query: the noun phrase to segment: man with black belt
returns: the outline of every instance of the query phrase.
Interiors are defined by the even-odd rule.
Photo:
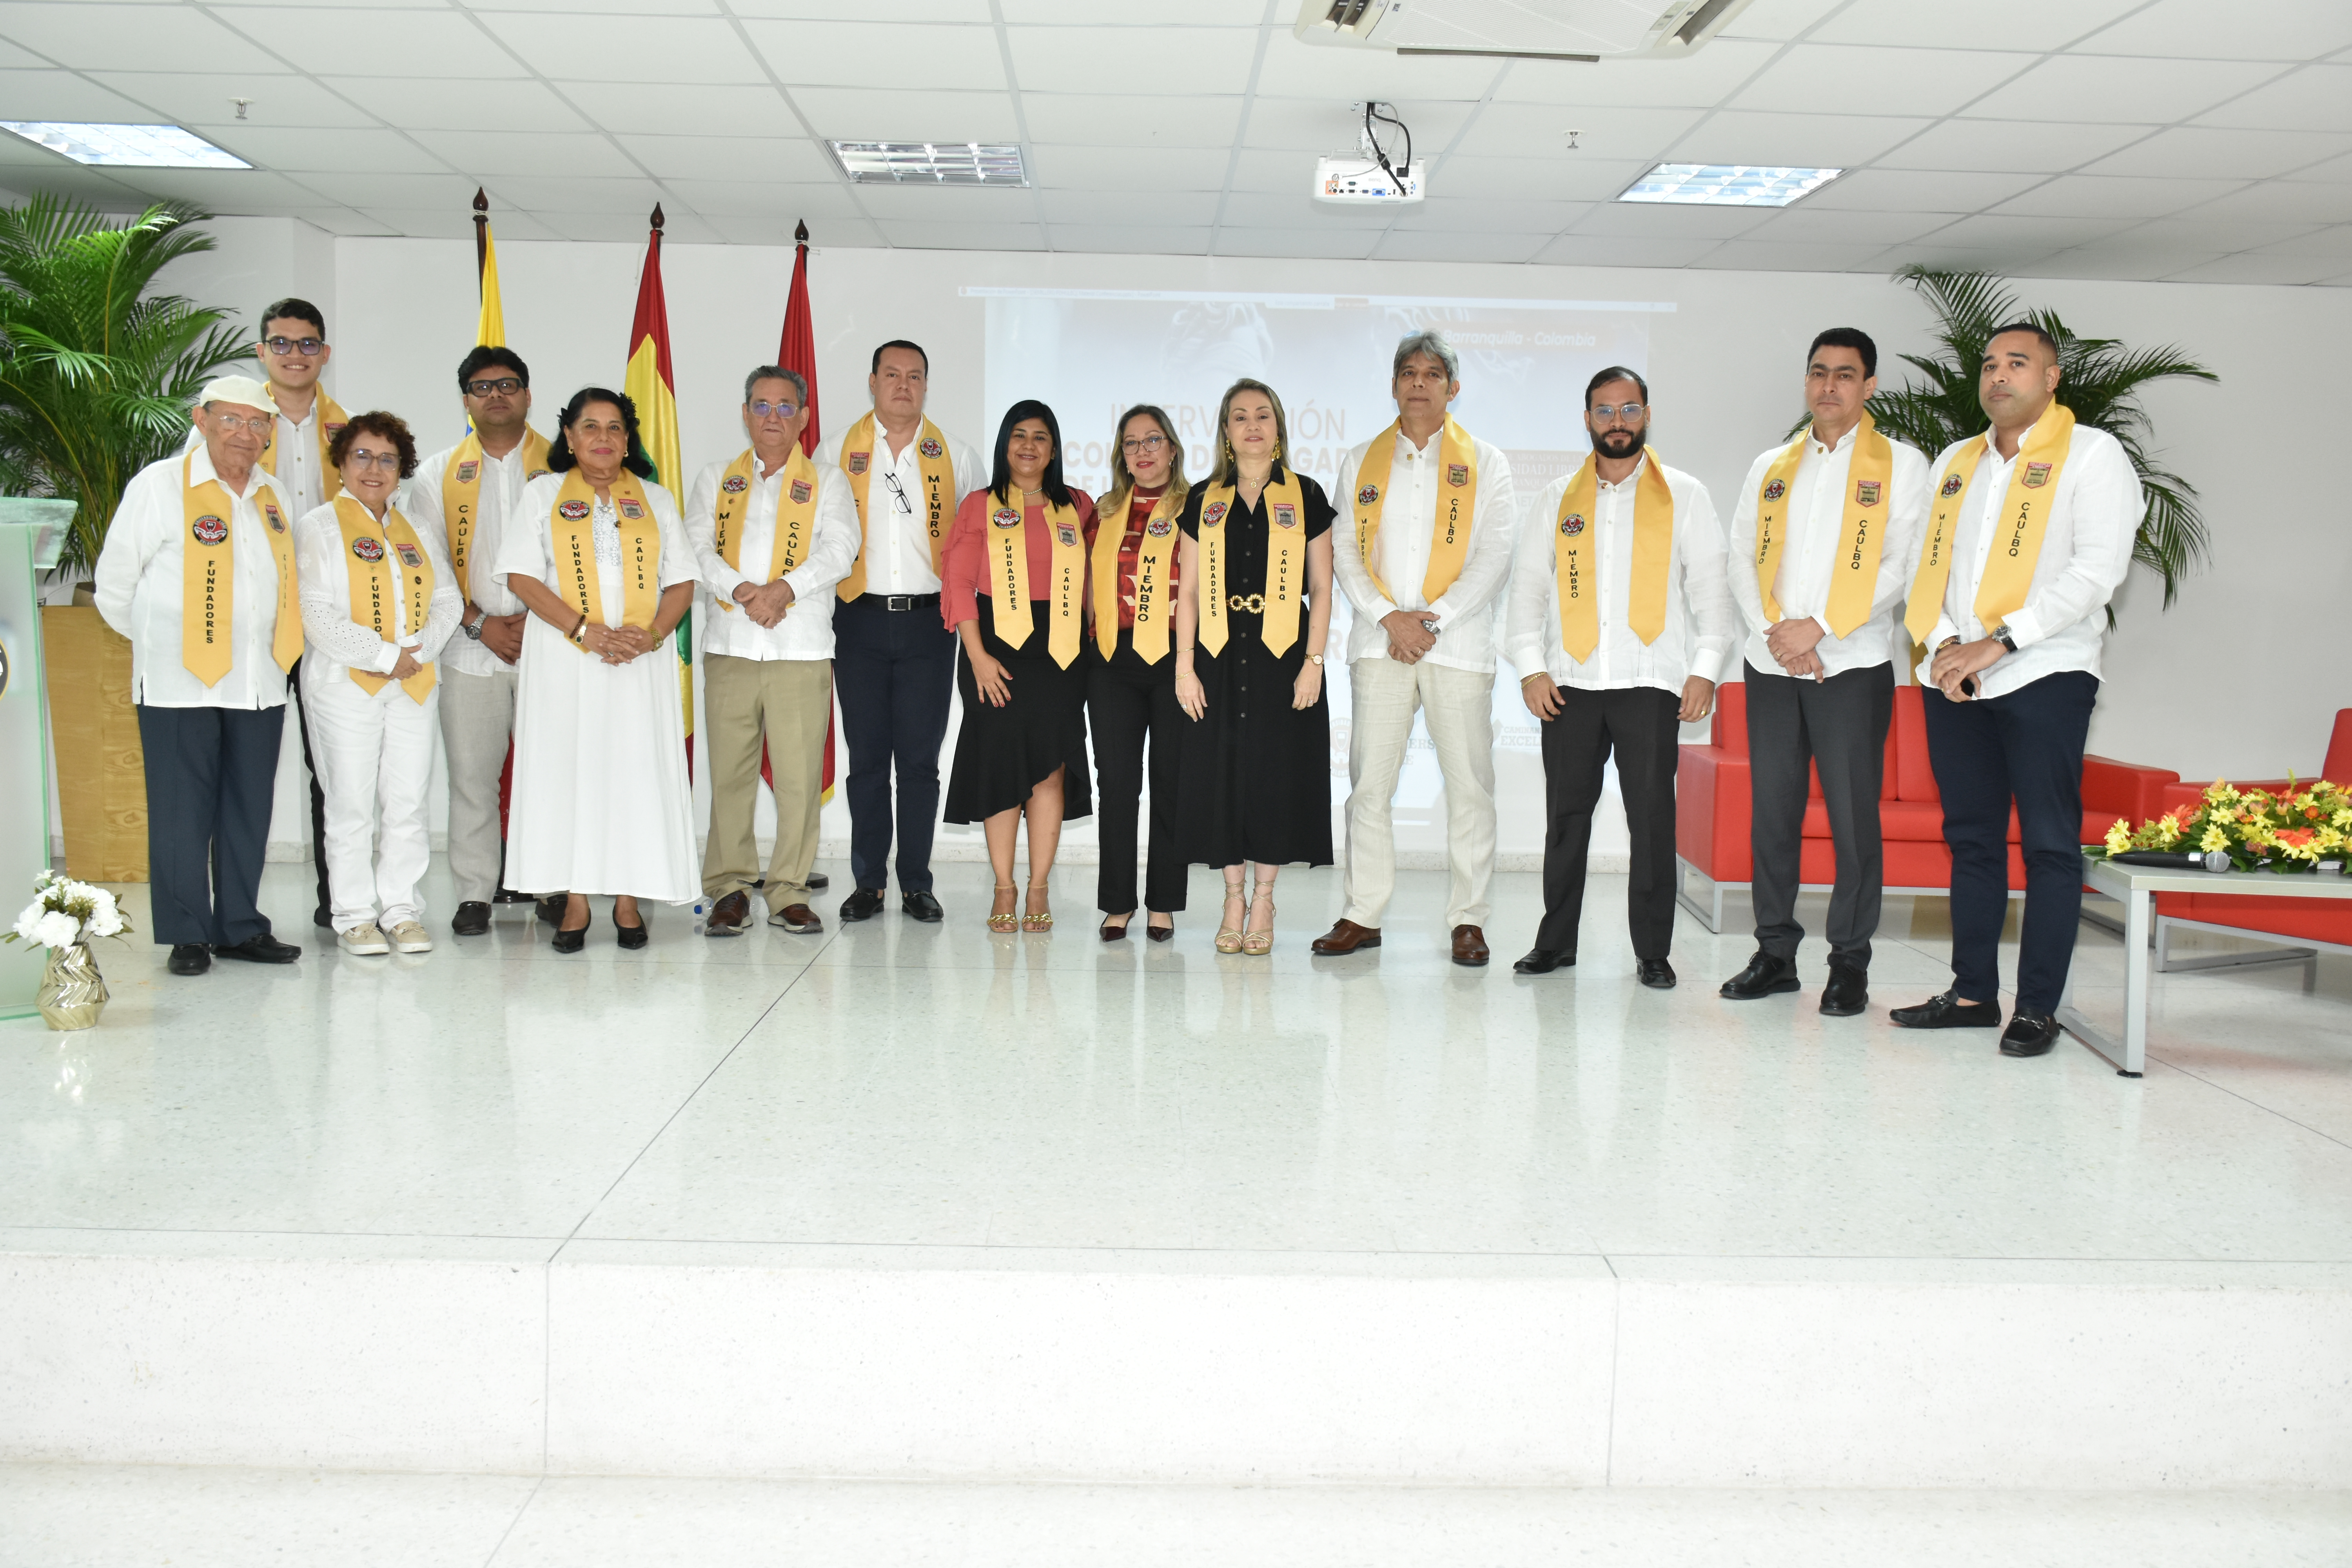
[[[1736,616],[1726,580],[1726,540],[1707,490],[1693,476],[1666,468],[1645,445],[1651,421],[1645,381],[1630,368],[1608,367],[1588,384],[1584,425],[1594,450],[1579,469],[1549,485],[1524,518],[1516,547],[1505,652],[1520,672],[1523,701],[1540,721],[1548,817],[1543,874],[1546,910],[1533,949],[1514,964],[1517,974],[1541,974],[1575,963],[1591,819],[1613,752],[1631,836],[1627,918],[1640,983],[1661,990],[1677,984],[1669,958],[1675,909],[1674,860],[1679,726],[1711,712],[1717,680],[1733,641]]]
[[[205,386],[194,416],[199,444],[142,469],[126,489],[96,566],[95,604],[107,623],[132,643],[132,689],[143,749],[149,813],[151,910],[155,942],[169,944],[172,974],[204,974],[215,956],[272,963],[292,963],[302,950],[276,939],[258,905],[289,675],[303,648],[290,502],[258,462],[278,416],[268,386],[246,376],[226,376]]]
[[[1919,669],[1927,737],[1950,850],[1954,986],[1928,1002],[1891,1014],[1906,1028],[2000,1026],[1998,944],[2007,909],[2007,827],[2013,802],[2026,879],[2014,1011],[1999,1044],[2002,1055],[2029,1058],[2049,1052],[2061,1031],[2053,1016],[2064,989],[2081,911],[2081,780],[2089,720],[2098,689],[2105,605],[2127,572],[2145,504],[2137,475],[2118,440],[2081,423],[2054,398],[2062,379],[2055,341],[2030,321],[2002,328],[1990,336],[1980,366],[1979,398],[1992,428],[1949,447],[1937,458],[1932,508],[1906,616],[1910,636],[1934,650]]]
[[[851,816],[853,891],[839,909],[844,922],[869,920],[883,909],[894,827],[892,783],[896,773],[897,867],[905,912],[924,922],[941,920],[929,862],[939,803],[939,759],[950,707],[957,638],[941,623],[939,605],[940,553],[962,497],[987,486],[989,471],[972,447],[946,435],[923,414],[928,390],[928,355],[913,342],[894,340],[876,349],[868,382],[873,410],[851,426],[832,455],[848,483],[862,532],[859,557],[836,589],[835,669],[849,763],[846,784]]]
[[[1801,989],[1795,957],[1804,931],[1794,917],[1811,771],[1817,766],[1836,863],[1828,918],[1829,974],[1818,1008],[1826,1016],[1856,1016],[1866,1008],[1871,942],[1880,914],[1885,869],[1879,804],[1893,705],[1895,609],[1903,600],[1916,561],[1928,485],[1924,455],[1879,433],[1865,405],[1875,391],[1876,345],[1858,329],[1834,328],[1820,332],[1808,352],[1804,393],[1813,418],[1806,432],[1759,455],[1746,476],[1730,533],[1731,587],[1747,626],[1745,676],[1752,792],[1753,897],[1758,950],[1744,970],[1721,986],[1723,997],[1742,1002]]]

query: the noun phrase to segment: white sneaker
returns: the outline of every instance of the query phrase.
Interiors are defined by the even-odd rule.
[[[338,943],[344,952],[356,955],[384,955],[390,952],[390,945],[383,934],[373,922],[365,922],[338,933]]]
[[[419,953],[433,951],[433,942],[425,928],[417,921],[411,919],[396,923],[390,931],[389,938],[394,950],[403,953]]]

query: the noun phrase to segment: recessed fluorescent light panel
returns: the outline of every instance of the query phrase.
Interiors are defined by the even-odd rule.
[[[930,184],[970,186],[1025,186],[1029,184],[1023,153],[1019,144],[872,142],[830,142],[836,161],[855,184]]]
[[[1616,198],[1623,202],[1725,206],[1780,207],[1791,205],[1843,173],[1841,169],[1660,163]]]
[[[175,125],[0,121],[1,128],[87,165],[170,168],[249,169],[251,164]]]

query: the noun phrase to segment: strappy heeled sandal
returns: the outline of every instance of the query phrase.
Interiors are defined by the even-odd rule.
[[[1036,913],[1024,912],[1020,921],[1022,930],[1030,933],[1046,933],[1053,930],[1054,917],[1050,909]],[[1046,885],[1032,883],[1026,891],[1032,896],[1046,895]]]
[[[1215,952],[1230,954],[1243,952],[1244,932],[1239,927],[1223,926],[1216,933],[1213,943]],[[1225,883],[1225,902],[1228,908],[1233,901],[1244,901],[1245,907],[1244,922],[1246,919],[1246,900],[1243,893],[1243,883],[1236,880]]]
[[[1246,931],[1242,939],[1241,951],[1248,956],[1265,956],[1270,953],[1274,940],[1273,921],[1276,911],[1271,890],[1271,882],[1254,885],[1251,893],[1249,914],[1245,916],[1245,922],[1254,916],[1258,900],[1263,896],[1268,913],[1267,926],[1264,931]]]
[[[992,932],[1003,934],[1016,934],[1020,929],[1020,917],[1015,913],[1008,912],[1003,914],[991,913],[987,918],[987,927]],[[995,892],[1017,891],[1016,884],[995,884]]]

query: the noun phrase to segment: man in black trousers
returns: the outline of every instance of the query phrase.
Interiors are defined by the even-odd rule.
[[[1746,1002],[1801,989],[1795,957],[1804,931],[1794,917],[1811,774],[1817,766],[1836,864],[1826,931],[1831,954],[1819,1011],[1833,1016],[1857,1016],[1866,1008],[1871,942],[1879,919],[1884,877],[1879,804],[1893,705],[1895,616],[1915,568],[1928,487],[1925,456],[1877,431],[1865,405],[1876,390],[1874,342],[1856,328],[1833,328],[1819,333],[1807,353],[1804,390],[1812,422],[1794,440],[1760,454],[1745,479],[1730,531],[1731,588],[1746,623],[1745,682],[1752,790],[1753,900],[1758,949],[1745,969],[1719,988],[1724,998]]]
[[[2008,822],[2014,804],[2026,879],[2014,1010],[1999,1045],[2004,1056],[2036,1057],[2051,1050],[2081,912],[2082,773],[2090,717],[2098,689],[2107,603],[2127,572],[2145,504],[2136,469],[2115,437],[2080,423],[2057,398],[2062,377],[2055,342],[2038,325],[2022,321],[1992,333],[1980,361],[1979,398],[1991,427],[1940,455],[1926,536],[1906,616],[1911,636],[1934,650],[1920,670],[1927,737],[1950,850],[1954,986],[1922,1005],[1892,1011],[1901,1027],[2000,1026],[1998,945],[2008,903]]]

